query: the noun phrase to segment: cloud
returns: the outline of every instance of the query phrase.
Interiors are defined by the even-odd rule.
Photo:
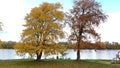
[[[20,32],[21,34],[23,27],[21,26],[25,23],[24,18],[27,12],[28,13],[30,11],[31,7],[30,7],[25,3],[23,2],[25,1],[19,0],[0,0],[0,20],[3,24],[4,25],[3,28],[3,32],[5,33],[1,33],[0,31],[0,39],[6,41],[12,40],[13,41],[19,41],[20,39]]]
[[[101,34],[101,40],[103,41],[116,42],[120,42],[120,29],[119,31],[120,27],[120,22],[119,15],[120,17],[120,12],[116,12],[118,13],[110,13],[108,14],[109,16],[107,21],[103,24],[102,23],[102,27],[98,30]]]

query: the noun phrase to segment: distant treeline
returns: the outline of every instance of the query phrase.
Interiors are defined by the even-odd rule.
[[[120,49],[120,43],[116,42],[108,43],[110,42],[105,42],[106,46],[106,49]]]
[[[18,42],[12,41],[3,41],[1,47],[2,45],[2,49],[13,49],[15,44]]]
[[[120,43],[116,42],[110,42],[112,43],[108,42],[99,42],[98,44],[94,43],[92,43],[87,45],[83,45],[79,48],[84,49],[120,49]],[[69,49],[73,49],[74,47],[73,46],[75,45],[70,46],[67,42],[60,42],[59,44],[67,45],[65,46]]]
[[[120,43],[116,42],[111,42],[113,43],[107,42],[102,42],[101,41],[102,45],[90,45],[92,44],[81,46],[81,49],[120,49]],[[15,44],[18,42],[12,41],[3,41],[2,44],[2,49],[13,49]],[[68,49],[72,49],[71,45],[70,47],[69,44],[66,42],[59,42],[59,44],[65,45]],[[73,46],[74,46],[74,45],[73,44]]]

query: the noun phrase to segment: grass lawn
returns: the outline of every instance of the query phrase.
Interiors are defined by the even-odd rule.
[[[0,68],[120,68],[120,64],[110,64],[110,60],[82,60],[78,61],[74,60],[43,60],[39,61],[29,60],[0,60]]]

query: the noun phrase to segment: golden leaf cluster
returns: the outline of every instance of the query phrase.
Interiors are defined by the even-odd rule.
[[[18,54],[30,53],[29,54],[31,55],[40,53],[41,51],[45,53],[46,54],[54,54],[58,53],[62,51],[62,48],[64,51],[64,47],[63,45],[59,45],[57,44],[58,42],[57,40],[60,38],[64,38],[64,35],[62,22],[64,18],[64,13],[61,11],[62,7],[60,3],[54,3],[56,4],[50,3],[45,2],[45,3],[42,4],[38,7],[32,8],[30,13],[26,15],[25,20],[26,20],[26,24],[22,25],[27,28],[23,30],[21,37],[22,37],[21,42],[16,45],[15,44],[15,48]]]

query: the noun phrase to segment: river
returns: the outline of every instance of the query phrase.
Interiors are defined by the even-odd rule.
[[[106,50],[108,49],[104,50],[95,50],[97,51],[93,50],[91,50],[85,49],[87,50],[82,50],[80,51],[81,57],[81,59],[106,59],[110,60],[114,58],[115,58],[115,56],[119,50]],[[6,60],[10,59],[8,60],[13,59],[18,59],[29,58],[29,56],[27,55],[23,57],[21,57],[17,55],[16,54],[15,50],[13,49],[0,49],[0,60]],[[76,59],[76,51],[72,50],[73,49],[69,49],[68,48],[67,53],[69,53],[61,58],[68,59]],[[56,55],[50,55],[52,56],[47,56],[46,59],[52,58],[56,58]],[[43,59],[46,57],[43,55],[42,58]],[[60,54],[59,56],[61,57]]]

